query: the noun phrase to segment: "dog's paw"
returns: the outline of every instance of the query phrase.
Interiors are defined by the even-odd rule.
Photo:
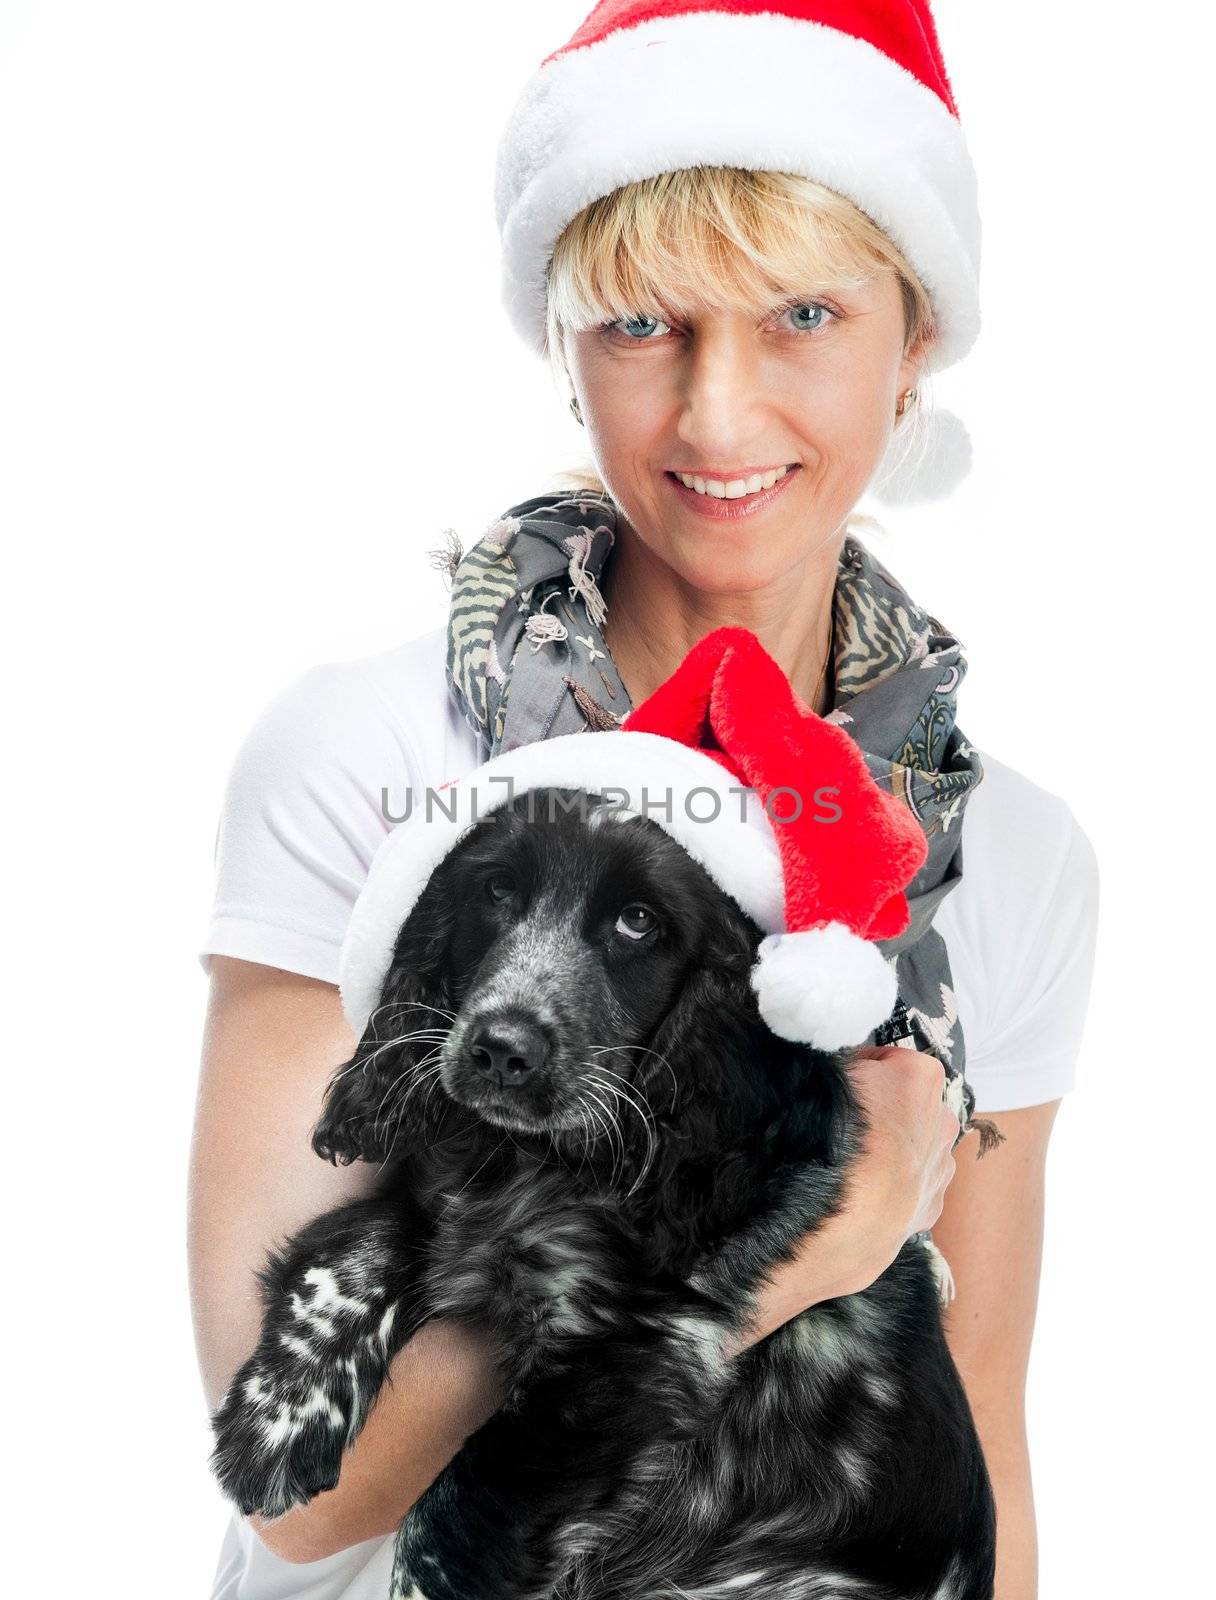
[[[256,1355],[238,1373],[213,1419],[215,1445],[210,1464],[223,1492],[243,1513],[276,1517],[336,1484],[351,1428],[352,1375],[349,1369],[311,1363],[282,1368]]]
[[[336,1260],[282,1271],[257,1350],[237,1374],[211,1421],[216,1441],[210,1464],[225,1495],[244,1512],[276,1517],[337,1484],[343,1452],[354,1442],[382,1385],[400,1332],[397,1302],[366,1260]]]

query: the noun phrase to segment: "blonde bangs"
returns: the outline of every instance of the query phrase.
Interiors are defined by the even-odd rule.
[[[809,179],[793,174],[718,166],[698,166],[665,173],[621,187],[583,209],[559,236],[547,274],[547,355],[564,368],[563,332],[582,332],[621,318],[653,315],[676,321],[712,306],[760,313],[793,296],[815,299],[888,270],[900,281],[905,306],[905,349],[932,341],[933,319],[929,297],[905,258],[884,232],[849,200]]]

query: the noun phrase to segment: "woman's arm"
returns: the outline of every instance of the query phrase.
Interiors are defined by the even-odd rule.
[[[887,1269],[913,1233],[935,1227],[956,1168],[953,1152],[959,1118],[943,1103],[944,1068],[936,1056],[892,1045],[855,1051],[849,1066],[852,1088],[864,1112],[867,1128],[861,1151],[847,1169],[843,1202],[836,1214],[803,1239],[794,1257],[773,1269],[757,1299],[757,1311],[748,1327],[724,1343],[724,1354],[733,1357],[815,1303],[864,1290]]]
[[[1037,1539],[1024,1407],[1025,1382],[1036,1312],[1043,1235],[1046,1156],[1051,1131],[1060,1101],[993,1114],[1006,1142],[978,1162],[978,1139],[967,1139],[959,1146],[957,1171],[933,1236],[953,1270],[958,1293],[946,1316],[947,1338],[966,1389],[993,1483],[998,1516],[996,1600],[1034,1600],[1037,1595]]]
[[[330,1074],[352,1053],[355,1041],[343,1019],[336,987],[276,969],[217,956],[212,958],[212,979],[192,1150],[189,1196],[189,1264],[197,1350],[208,1409],[216,1407],[232,1376],[254,1350],[263,1312],[255,1275],[272,1243],[282,1242],[315,1216],[367,1192],[375,1175],[370,1167],[335,1168],[313,1154],[310,1137]],[[476,1427],[496,1410],[502,1398],[489,1349],[474,1334],[447,1321],[425,1327],[398,1352],[386,1386],[344,1463],[338,1486],[271,1522],[249,1518],[265,1544],[285,1561],[308,1562],[394,1530],[408,1509]]]

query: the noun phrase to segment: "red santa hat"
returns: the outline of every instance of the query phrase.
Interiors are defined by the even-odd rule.
[[[680,843],[764,930],[751,980],[761,1014],[775,1034],[829,1051],[860,1043],[891,1014],[897,995],[895,974],[874,941],[898,936],[910,921],[904,890],[928,856],[924,831],[910,811],[872,779],[860,749],[843,728],[820,717],[794,692],[780,667],[746,628],[722,626],[704,637],[663,684],[608,734],[576,732],[501,753],[439,791],[443,805],[420,806],[385,839],[355,907],[342,952],[340,989],[348,1022],[361,1034],[378,1003],[399,930],[433,872],[470,825],[519,793],[551,785],[593,792],[652,820]]]
[[[916,271],[934,306],[939,338],[927,357],[928,370],[944,369],[967,353],[980,330],[978,286],[981,232],[976,181],[928,0],[601,0],[565,45],[546,57],[523,88],[509,116],[498,150],[494,200],[501,239],[504,304],[515,327],[537,353],[544,352],[548,266],[558,235],[585,206],[625,184],[686,167],[716,165],[790,172],[812,178],[855,202],[898,245]],[[910,466],[901,424],[873,488],[890,501],[931,498],[948,491],[969,470],[970,444],[960,419],[941,411],[922,419],[921,451]]]

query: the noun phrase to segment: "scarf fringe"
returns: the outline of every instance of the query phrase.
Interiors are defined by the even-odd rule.
[[[595,573],[587,566],[594,540],[594,534],[587,530],[582,530],[562,540],[562,547],[572,556],[568,568],[571,579],[569,597],[572,602],[577,598],[582,597],[589,618],[595,627],[602,628],[607,615],[607,606],[599,589]]]
[[[571,693],[579,709],[587,719],[587,726],[590,731],[615,731],[623,719],[612,713],[592,696],[588,690],[569,675],[564,675],[564,681]]]
[[[988,1118],[972,1118],[969,1123],[968,1131],[974,1130],[979,1134],[980,1144],[977,1159],[981,1159],[991,1150],[1005,1142],[1006,1137],[1000,1130],[997,1124]]]

